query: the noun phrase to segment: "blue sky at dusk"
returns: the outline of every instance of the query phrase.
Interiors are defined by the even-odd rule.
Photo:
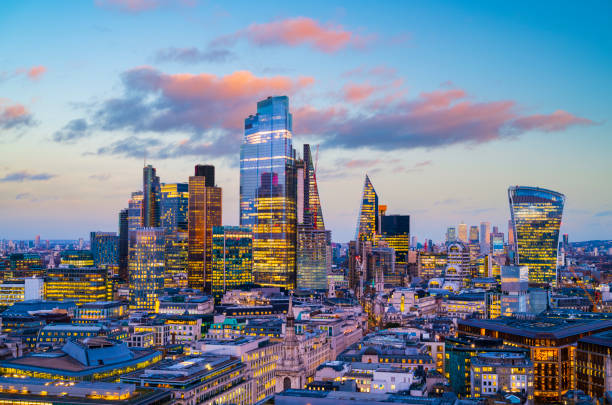
[[[424,2],[241,2],[219,3],[190,0],[86,0],[69,2],[9,1],[0,2],[0,238],[31,239],[39,233],[43,239],[84,237],[92,230],[116,231],[118,211],[126,206],[131,192],[141,188],[143,157],[157,169],[162,182],[185,182],[198,162],[217,166],[217,184],[223,188],[223,216],[225,225],[238,224],[239,152],[244,118],[255,111],[257,101],[269,95],[289,95],[294,119],[294,147],[300,151],[302,143],[319,144],[318,180],[325,221],[335,241],[348,241],[354,234],[364,176],[367,172],[388,212],[412,215],[412,235],[440,241],[447,226],[488,221],[506,231],[508,216],[507,187],[514,184],[540,186],[564,193],[567,197],[562,230],[571,240],[612,239],[611,133],[612,125],[612,2],[575,2]]]

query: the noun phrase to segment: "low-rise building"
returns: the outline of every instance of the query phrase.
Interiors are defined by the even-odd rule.
[[[125,318],[128,313],[128,304],[124,301],[98,301],[96,302],[86,303],[76,308],[74,322],[77,323],[94,323],[109,320],[117,320]]]
[[[495,397],[499,392],[508,393],[519,394],[525,397],[527,404],[534,404],[533,370],[533,364],[529,358],[528,353],[488,352],[480,354],[471,360],[470,379],[471,377],[471,396],[476,398],[481,397]]]
[[[49,379],[29,378],[0,377],[0,403],[7,405],[40,404],[64,405],[103,404],[113,405],[117,404],[134,405],[156,405],[169,403],[172,395],[167,391],[142,388],[137,388],[132,384],[54,380]]]
[[[463,319],[474,316],[482,317],[486,314],[487,310],[485,293],[462,293],[460,294],[452,294],[444,298],[441,304],[440,309],[441,315],[450,317]]]
[[[190,342],[194,342],[200,339],[202,335],[201,330],[202,323],[200,317],[196,315],[166,315],[164,318],[169,328],[168,330],[170,342],[168,343],[175,344]]]
[[[37,277],[31,277],[27,278],[10,280],[4,280],[0,282],[0,305],[5,306],[9,306],[17,302],[28,300],[39,300],[44,298],[44,279]]]
[[[43,327],[39,332],[36,347],[41,348],[58,347],[63,346],[66,341],[70,339],[84,339],[89,337],[106,336],[109,334],[109,329],[101,325],[84,325],[62,324],[51,324]]]
[[[61,379],[75,381],[89,381],[112,380],[127,372],[147,367],[161,360],[162,353],[156,350],[130,348],[123,342],[109,340],[102,338],[88,338],[77,340],[70,340],[59,350],[31,354],[14,359],[0,361],[0,373],[4,374],[51,379]]]
[[[280,356],[282,348],[281,344],[266,337],[243,337],[238,339],[228,340],[221,340],[207,339],[201,340],[195,343],[195,351],[202,353],[210,353],[230,355],[240,358],[248,367],[248,378],[253,380],[253,394],[255,402],[262,402],[274,395],[276,386],[276,366]]]
[[[180,405],[190,405],[194,404],[211,405],[233,404],[238,405],[249,405],[254,403],[253,397],[252,382],[247,379],[247,366],[237,357],[213,354],[203,354],[199,356],[185,357],[179,360],[165,360],[151,367],[121,376],[121,382],[135,384],[142,387],[156,387],[171,390],[173,398],[173,404]]]
[[[174,296],[163,296],[160,300],[158,313],[170,315],[182,315],[186,314],[193,315],[200,315],[212,313],[214,309],[214,301],[211,297],[205,296],[194,296],[176,295]]]

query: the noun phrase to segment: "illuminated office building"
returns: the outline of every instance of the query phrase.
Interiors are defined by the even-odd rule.
[[[467,224],[463,223],[460,223],[458,227],[458,238],[460,242],[467,243],[468,241],[468,229]]]
[[[115,232],[90,232],[90,244],[94,262],[94,266],[99,266],[114,267],[118,266],[118,250],[119,238]]]
[[[514,232],[514,226],[511,219],[508,222],[508,245],[511,250],[513,249],[515,243]]]
[[[504,234],[500,232],[492,232],[490,235],[490,244],[489,242],[490,249],[490,253],[494,255],[497,255],[504,254],[505,250],[504,249]]]
[[[295,151],[292,145],[292,116],[289,111],[289,100],[287,96],[269,97],[257,103],[257,113],[245,118],[245,137],[241,147],[240,178],[240,225],[251,228],[253,232],[253,274],[255,283],[265,286],[272,286],[293,289],[296,285],[297,215],[297,200]]]
[[[534,365],[534,395],[535,403],[561,403],[563,395],[569,391],[577,388],[576,373],[577,358],[576,347],[579,339],[601,332],[612,330],[612,320],[555,318],[540,315],[535,317],[499,317],[495,319],[467,319],[458,321],[457,332],[459,336],[477,336],[483,338],[493,338],[503,340],[504,344],[516,348],[528,349]]]
[[[478,226],[471,226],[469,230],[468,246],[470,250],[470,259],[473,263],[475,261],[480,253],[480,244],[479,231]]]
[[[557,254],[559,235],[559,231],[565,199],[564,195],[557,192],[535,187],[512,186],[508,190],[510,209],[514,228],[514,232],[516,259],[517,264],[529,266],[529,282],[546,283],[556,285],[557,277]]]
[[[448,229],[447,227],[446,238],[446,242],[449,243],[457,241],[457,235],[456,228],[454,227],[449,227]]]
[[[119,214],[119,228],[118,251],[118,265],[119,267],[118,274],[121,280],[128,281],[128,261],[129,239],[129,209],[122,209]]]
[[[212,251],[212,279],[211,292],[216,297],[222,296],[227,290],[236,288],[253,282],[252,269],[253,269],[252,238],[251,228],[230,226],[213,226]]]
[[[331,268],[331,231],[325,230],[317,183],[315,170],[309,145],[305,143],[303,159],[297,162],[297,220],[298,224],[297,233],[297,288],[327,290],[327,278],[328,268]]]
[[[417,257],[418,275],[424,279],[428,279],[442,277],[448,263],[448,257],[446,253],[419,252]]]
[[[38,254],[34,253],[14,253],[9,256],[8,271],[3,274],[4,279],[26,278],[31,277],[42,277],[45,273],[42,257]]]
[[[188,207],[189,195],[187,183],[173,183],[169,184],[161,184],[160,214],[160,226],[166,228],[168,233],[172,233],[178,230],[188,230]]]
[[[160,211],[160,224],[166,231],[165,266],[165,287],[187,287],[188,238],[188,206],[189,196],[187,183],[173,183],[171,184],[162,184],[161,188]]]
[[[377,194],[368,176],[366,174],[364,185],[361,204],[356,233],[356,240],[362,243],[367,241],[374,242],[374,237],[378,229],[378,215],[379,207]]]
[[[445,272],[445,280],[459,282],[465,285],[469,284],[470,274],[471,276],[470,263],[470,258],[469,247],[465,244],[461,242],[453,242],[448,245],[447,250],[447,257],[448,263]]]
[[[331,267],[330,257],[331,231],[317,229],[302,225],[298,225],[297,244],[297,287],[303,289],[327,290],[327,279],[328,267]]]
[[[478,226],[470,226],[469,235],[469,243],[472,244],[474,243],[477,244],[479,243],[479,233]]]
[[[94,258],[91,250],[66,250],[61,252],[61,259],[60,264],[62,265],[78,267],[90,267],[94,266]]]
[[[194,176],[189,176],[188,217],[188,258],[187,269],[188,287],[196,289],[210,291],[212,279],[212,235],[214,226],[221,226],[222,216],[222,189],[215,186],[214,166],[206,165],[196,165]]]
[[[129,202],[128,200],[128,230],[132,231],[137,229],[143,227],[143,200],[144,196],[142,191],[132,192]]]
[[[486,254],[490,253],[489,245],[490,241],[490,236],[491,226],[489,222],[481,222],[480,227],[480,251],[482,254]]]
[[[143,200],[142,221],[143,227],[160,227],[160,179],[156,174],[156,170],[152,165],[148,165],[143,168]]]
[[[52,301],[73,300],[80,304],[99,301],[107,301],[112,300],[112,287],[107,277],[107,270],[103,268],[91,267],[83,267],[79,268],[75,267],[61,266],[62,267],[47,270],[45,286],[45,299]]]
[[[392,286],[398,286],[403,285],[394,283],[402,283],[405,279],[408,267],[408,257],[410,249],[410,215],[381,215],[379,218],[381,231],[380,235],[376,235],[376,246],[381,247],[393,248],[395,255],[394,275],[386,275],[385,283]]]
[[[129,251],[129,284],[131,297],[131,303],[130,308],[134,310],[145,310],[153,312],[157,312],[159,304],[159,297],[163,291],[164,272],[165,231],[164,228],[140,228],[130,232]]]

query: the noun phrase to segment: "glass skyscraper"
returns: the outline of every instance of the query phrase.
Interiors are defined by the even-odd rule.
[[[129,233],[129,283],[131,298],[131,303],[130,308],[134,310],[144,310],[153,312],[157,312],[159,308],[159,298],[163,290],[164,274],[165,228],[139,228]]]
[[[142,218],[143,227],[159,227],[160,219],[160,179],[156,174],[156,170],[152,165],[148,165],[143,168],[143,207]]]
[[[252,272],[253,265],[252,246],[252,233],[250,228],[230,226],[213,226],[212,251],[212,279],[211,292],[216,297],[220,297],[228,290],[253,283]]]
[[[297,173],[297,210],[298,222],[297,245],[297,287],[306,289],[327,290],[327,272],[331,265],[331,231],[325,230],[317,183],[315,170],[312,159],[310,145],[304,144],[303,159],[296,163]]]
[[[138,228],[143,227],[143,200],[144,196],[142,191],[136,191],[131,194],[131,198],[128,202],[128,230],[131,231],[135,230]]]
[[[390,248],[393,248],[395,252],[395,270],[400,278],[399,273],[405,274],[407,270],[408,260],[408,256],[410,249],[410,215],[380,215],[381,227],[381,233],[376,244],[381,247],[385,245]]]
[[[165,266],[165,276],[164,287],[187,287],[187,281],[188,231],[188,206],[189,196],[187,183],[161,184],[160,217],[160,224],[166,231]]]
[[[356,240],[359,242],[363,242],[367,241],[374,242],[374,237],[378,229],[378,197],[374,188],[368,176],[366,175],[363,189],[362,198],[356,232]]]
[[[295,152],[292,145],[292,117],[289,111],[289,100],[287,96],[269,97],[257,103],[257,113],[245,118],[245,137],[241,147],[240,178],[240,225],[251,228],[253,232],[253,274],[255,283],[265,286],[273,286],[293,289],[296,285],[297,213],[296,165]]]
[[[128,279],[128,262],[129,232],[129,209],[122,209],[119,214],[119,230],[118,253],[118,264],[119,268],[118,273],[119,277],[126,282]]]
[[[94,262],[94,266],[102,266],[114,269],[118,267],[118,250],[119,238],[115,232],[90,232],[90,241],[91,251],[93,255]]]
[[[529,266],[529,282],[546,283],[556,286],[557,276],[557,253],[560,227],[565,199],[564,195],[557,192],[535,187],[513,186],[508,189],[509,200],[512,222],[514,226],[514,250],[516,254],[516,264]]]
[[[221,226],[222,216],[222,189],[215,186],[214,166],[204,165],[195,165],[195,175],[189,177],[188,218],[188,257],[187,274],[189,287],[210,292],[210,288],[212,280],[212,234],[214,226]]]

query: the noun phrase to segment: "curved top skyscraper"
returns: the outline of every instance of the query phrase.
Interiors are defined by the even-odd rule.
[[[266,286],[273,286],[291,289],[295,288],[296,278],[296,235],[297,231],[296,180],[296,155],[292,145],[292,117],[289,111],[289,100],[287,96],[269,97],[257,103],[257,113],[246,118],[244,142],[241,147],[240,176],[240,225],[250,227],[253,232],[253,272],[254,282]]]
[[[514,228],[514,246],[517,264],[529,266],[529,282],[546,283],[556,286],[557,278],[557,254],[559,234],[565,198],[563,194],[542,188],[523,186],[511,186],[508,190],[509,202],[512,221]]]

